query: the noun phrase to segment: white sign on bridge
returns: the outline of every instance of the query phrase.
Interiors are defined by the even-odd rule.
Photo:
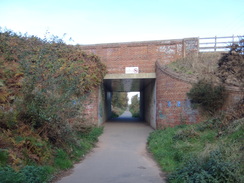
[[[137,67],[125,67],[125,74],[138,74],[139,72],[139,68]]]

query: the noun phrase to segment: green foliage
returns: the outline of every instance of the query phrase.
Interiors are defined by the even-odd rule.
[[[83,134],[82,135],[83,139],[86,139],[92,143],[96,142],[98,141],[98,137],[103,133],[103,128],[101,127],[95,127],[93,128],[88,132]]]
[[[178,140],[184,140],[192,138],[197,138],[199,137],[199,133],[196,132],[194,128],[188,128],[186,129],[178,130],[174,136],[173,135],[173,140],[177,141]]]
[[[101,83],[106,72],[106,66],[101,63],[99,58],[96,55],[84,53],[79,46],[66,45],[62,40],[54,36],[48,38],[42,39],[32,36],[17,34],[11,31],[4,31],[0,30],[0,133],[0,163],[1,169],[0,182],[46,182],[45,176],[61,169],[66,169],[72,166],[73,162],[78,160],[93,147],[102,130],[88,125],[84,109],[89,103],[89,96]],[[52,171],[43,167],[39,167],[39,165],[49,165]]]
[[[128,105],[127,102],[128,104],[128,100],[127,93],[125,92],[113,92],[112,97],[112,102],[111,102],[113,107],[117,107],[119,108],[126,109]]]
[[[118,109],[113,109],[113,111],[111,111],[111,118],[117,118],[123,113],[120,109],[118,112]]]
[[[52,152],[50,144],[48,143],[46,139],[44,139],[30,128],[28,125],[23,125],[23,124],[18,126],[19,128],[8,130],[3,130],[1,136],[0,134],[0,139],[4,141],[4,143],[0,145],[8,150],[9,157],[9,161],[13,167],[17,168],[18,167],[22,164],[27,165],[25,164],[32,163],[47,164],[50,160],[52,157]]]
[[[10,110],[17,114],[17,119],[14,121],[19,121],[32,126],[37,130],[43,131],[40,134],[47,136],[51,143],[59,146],[73,140],[75,131],[69,123],[70,121],[79,120],[81,115],[84,118],[83,110],[85,101],[92,90],[100,85],[106,72],[106,67],[102,64],[97,56],[93,55],[89,55],[82,51],[79,46],[73,46],[64,44],[62,40],[57,37],[53,36],[48,39],[40,39],[33,36],[19,35],[10,31],[0,31],[0,61],[1,65],[0,84],[0,103],[3,107],[4,111],[1,115],[4,120],[0,120],[0,124],[4,129],[8,128],[10,120],[8,114]]]
[[[153,153],[153,155],[155,158],[163,168],[164,171],[171,171],[175,169],[179,164],[179,162],[174,160],[177,155],[176,155],[174,146],[173,148],[174,141],[172,137],[174,135],[175,131],[175,129],[173,128],[168,128],[164,130],[157,130],[151,133],[148,139],[148,147],[149,151]]]
[[[151,133],[148,139],[148,148],[164,171],[168,173],[169,182],[176,183],[187,182],[207,182],[211,183],[214,182],[218,183],[225,182],[243,182],[244,177],[243,175],[244,171],[242,146],[243,136],[244,122],[243,118],[234,121],[224,126],[221,122],[224,118],[213,118],[199,124],[191,125],[183,125],[172,128],[166,128],[162,130],[157,130]]]
[[[56,150],[54,161],[54,166],[57,168],[62,170],[70,168],[73,166],[73,161],[75,161],[79,160],[80,157],[85,155],[88,151],[89,152],[94,145],[98,140],[98,137],[102,134],[103,130],[103,128],[101,127],[96,127],[92,128],[89,128],[91,129],[83,133],[79,133],[78,137],[80,146],[71,146],[72,152],[67,153],[64,149],[60,149],[60,148]]]
[[[104,71],[102,66],[99,62],[98,58],[94,56],[89,57],[84,53],[75,48],[68,47],[61,43],[55,43],[51,44],[44,44],[39,53],[34,52],[32,56],[30,52],[21,61],[21,67],[25,76],[23,86],[23,99],[20,105],[20,119],[26,123],[32,125],[36,128],[40,128],[47,127],[46,133],[51,142],[55,144],[61,144],[61,142],[68,142],[73,139],[72,129],[69,125],[69,120],[77,117],[81,112],[83,106],[84,100],[86,100],[89,92],[101,82]],[[30,63],[29,56],[33,57]],[[95,66],[100,68],[98,70]],[[64,54],[68,51],[67,55]],[[59,51],[63,50],[62,53]]]
[[[44,183],[48,181],[52,172],[52,170],[50,167],[32,166],[26,166],[21,169],[18,171],[15,170],[10,167],[6,166],[8,167],[0,167],[0,182],[3,183]]]
[[[121,115],[127,108],[128,106],[128,100],[127,93],[125,92],[113,92],[112,97],[111,106],[112,104],[112,117],[117,117]]]
[[[11,129],[15,128],[17,121],[17,115],[18,115],[16,111],[0,111],[0,128],[7,129]]]
[[[203,80],[201,80],[194,84],[193,85],[193,86],[187,95],[190,99],[192,104],[196,106],[198,106],[205,112],[210,113],[208,114],[213,114],[222,107],[225,101],[226,97],[225,87],[220,85],[221,86],[214,86],[213,83]]]
[[[130,112],[132,113],[132,117],[136,117],[136,118],[140,117],[140,101],[138,97],[138,95],[136,95],[132,97],[130,106],[129,107]]]
[[[5,166],[7,164],[8,160],[8,152],[6,150],[0,149],[0,166]]]
[[[169,177],[170,182],[177,183],[190,183],[197,182],[216,183],[237,182],[243,182],[243,177],[239,171],[240,171],[239,166],[239,164],[235,162],[226,161],[224,158],[223,154],[219,151],[211,151],[209,157],[205,157],[201,158],[197,157],[192,157],[188,160],[186,160],[182,167],[182,168],[177,169],[174,173],[172,173]]]
[[[67,153],[63,150],[61,149],[57,149],[56,152],[54,162],[54,166],[62,170],[68,169],[72,167],[72,162],[69,157]]]

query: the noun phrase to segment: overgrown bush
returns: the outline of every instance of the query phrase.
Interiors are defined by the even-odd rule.
[[[239,43],[233,45],[228,53],[223,53],[221,58],[219,59],[218,64],[217,76],[220,78],[223,83],[231,84],[243,88],[244,86],[244,51],[243,53],[244,47],[244,38],[240,39]]]
[[[228,125],[223,127],[221,123],[222,118],[214,118],[198,124],[177,126],[172,128],[169,127],[162,130],[157,130],[151,133],[148,139],[148,149],[152,152],[154,157],[165,172],[168,173],[168,179],[170,183],[206,182],[210,183],[214,182],[218,183],[233,182],[243,182],[244,178],[243,153],[243,137],[244,119],[239,119],[234,121]]]
[[[85,104],[89,103],[88,99],[89,93],[101,83],[106,71],[105,65],[102,64],[97,56],[84,53],[79,46],[66,45],[60,38],[53,36],[48,39],[42,39],[32,36],[20,35],[8,30],[0,32],[0,61],[1,65],[0,84],[0,103],[3,109],[0,114],[3,120],[0,120],[0,127],[5,129],[10,127],[11,125],[17,127],[18,125],[17,121],[32,126],[40,135],[47,136],[50,142],[59,146],[74,140],[73,134],[75,131],[70,122],[76,120],[81,122],[85,121],[85,116],[82,112]],[[8,113],[16,114],[14,120],[12,116]]]
[[[220,118],[212,118],[210,119],[209,119],[200,123],[197,127],[197,130],[200,131],[210,130],[217,129],[221,129],[221,128],[223,125],[223,123]]]
[[[171,64],[166,65],[173,70],[173,71],[185,74],[189,77],[193,76],[194,77],[202,79],[203,77],[209,80],[217,81],[215,80],[219,79],[214,74],[217,69],[218,65],[217,63],[221,56],[221,54],[219,53],[213,52],[215,53],[208,53],[204,52],[206,53],[190,54],[186,56],[187,57],[177,59],[176,61],[169,63]]]
[[[6,166],[8,161],[8,152],[6,150],[0,149],[0,166]]]
[[[6,166],[8,167],[0,167],[0,182],[3,183],[44,183],[48,181],[50,177],[50,175],[52,171],[49,167],[44,167],[30,166],[26,166],[21,169],[18,171],[15,170],[10,167]]]
[[[211,82],[209,82],[205,80],[201,80],[191,86],[193,87],[191,89],[187,94],[187,95],[191,101],[191,102],[193,105],[193,107],[199,107],[205,112],[210,113],[208,114],[213,114],[222,107],[225,101],[226,97],[227,93],[226,95],[225,87],[221,85],[216,86]]]
[[[39,167],[39,165],[49,165],[56,170],[65,169],[72,166],[73,162],[77,160],[91,149],[101,133],[95,132],[96,128],[88,124],[84,110],[90,102],[89,98],[90,94],[100,85],[106,72],[106,66],[101,63],[99,58],[96,55],[84,53],[79,46],[66,45],[59,37],[52,36],[48,39],[42,39],[32,36],[17,34],[11,31],[0,29],[0,167],[0,182],[44,182],[47,180],[41,177],[49,174],[44,167]],[[67,164],[59,163],[63,161]]]
[[[232,162],[225,160],[224,156],[223,155],[220,151],[211,151],[209,157],[201,157],[203,158],[196,157],[192,157],[188,160],[185,161],[185,164],[175,172],[170,175],[169,178],[170,182],[175,183],[192,183],[197,182],[216,183],[239,182],[243,182],[243,176],[242,176],[240,171],[239,164],[236,162]]]
[[[184,129],[177,131],[177,133],[173,136],[173,140],[177,141],[178,140],[184,140],[192,138],[198,138],[199,136],[199,132],[198,134],[194,128],[186,128],[188,129]]]
[[[45,132],[53,143],[59,144],[63,141],[64,142],[73,139],[72,134],[72,129],[69,125],[69,119],[72,119],[79,115],[85,101],[88,97],[89,92],[102,81],[102,76],[103,68],[99,66],[99,59],[95,56],[88,57],[85,53],[78,51],[75,55],[73,48],[65,48],[63,44],[55,44],[54,48],[48,44],[44,46],[39,54],[35,53],[33,57],[38,56],[37,59],[32,58],[31,62],[29,61],[30,53],[28,53],[28,59],[23,59],[21,62],[22,69],[24,74],[23,91],[23,99],[20,106],[20,119],[26,123],[33,125],[36,128],[46,128]],[[59,56],[61,50],[70,52],[62,57]]]

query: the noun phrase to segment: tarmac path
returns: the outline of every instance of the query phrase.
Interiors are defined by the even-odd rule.
[[[104,133],[100,137],[97,145],[92,152],[87,155],[83,161],[75,165],[70,175],[62,178],[58,183],[165,183],[162,173],[158,166],[148,153],[146,149],[146,145],[148,134],[154,130],[146,124],[138,121],[139,120],[129,120],[131,115],[130,111],[125,111],[125,113],[116,120],[110,122],[106,122],[104,126]]]

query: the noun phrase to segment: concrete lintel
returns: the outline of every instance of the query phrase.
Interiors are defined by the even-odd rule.
[[[156,77],[156,73],[140,73],[136,74],[106,74],[104,78],[105,80],[108,79],[155,79]]]

